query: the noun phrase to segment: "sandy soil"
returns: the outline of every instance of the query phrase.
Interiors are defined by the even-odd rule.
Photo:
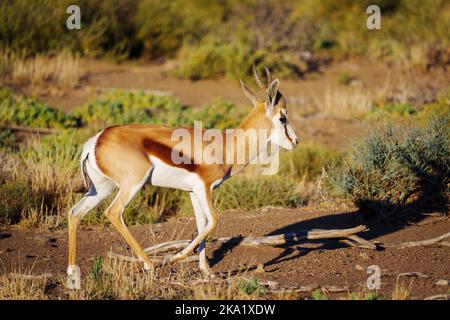
[[[213,272],[239,275],[246,271],[257,276],[263,280],[276,282],[278,289],[293,289],[308,286],[334,286],[340,288],[348,287],[348,291],[328,295],[334,298],[347,297],[349,292],[366,292],[367,267],[371,265],[380,266],[382,274],[382,285],[378,293],[380,297],[390,298],[397,282],[406,286],[410,292],[410,297],[419,299],[438,294],[448,294],[450,286],[440,286],[435,283],[439,280],[450,280],[450,246],[434,246],[403,249],[392,248],[378,251],[349,247],[330,240],[306,240],[289,246],[267,247],[255,247],[226,245],[209,247],[207,251]],[[261,209],[250,212],[228,211],[220,215],[218,228],[214,232],[213,237],[224,236],[259,236],[277,234],[314,228],[329,229],[354,227],[360,224],[360,215],[355,212],[314,212],[298,209]],[[0,244],[0,264],[4,272],[31,270],[33,274],[51,273],[64,275],[66,265],[67,236],[65,231],[47,232],[33,232],[12,228],[2,230]],[[427,217],[423,219],[416,219],[409,226],[404,223],[386,224],[373,221],[365,221],[371,230],[360,235],[364,238],[385,243],[395,243],[428,239],[450,232],[450,220],[436,217]],[[83,227],[79,233],[79,264],[84,272],[91,270],[94,258],[111,250],[117,253],[131,255],[129,248],[121,237],[112,227],[98,228]],[[137,239],[144,247],[165,241],[181,239],[192,239],[195,235],[195,220],[191,217],[184,217],[153,225],[135,226],[130,229]],[[417,272],[423,276],[399,276],[395,274]],[[264,265],[264,273],[256,272],[255,268],[259,264]],[[192,268],[197,269],[197,263],[192,263]],[[306,297],[311,293],[301,293]]]

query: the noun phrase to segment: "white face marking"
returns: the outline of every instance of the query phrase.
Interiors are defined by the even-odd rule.
[[[283,108],[277,114],[273,116],[272,121],[274,128],[270,138],[271,142],[278,145],[283,148],[288,150],[292,150],[295,146],[294,141],[298,140],[297,139],[294,129],[292,127],[289,123],[287,113]],[[282,122],[281,119],[283,116],[285,119],[285,123]]]
[[[157,157],[151,156],[149,158],[153,165],[153,170],[152,170],[150,183],[155,186],[168,187],[187,191],[191,191],[197,186],[201,183],[202,184],[204,183],[197,174],[184,169],[168,165]]]

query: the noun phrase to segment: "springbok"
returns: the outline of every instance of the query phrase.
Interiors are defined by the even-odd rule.
[[[181,189],[189,192],[195,215],[198,234],[187,247],[174,255],[166,256],[166,262],[171,263],[185,258],[199,245],[199,269],[207,274],[210,272],[206,257],[204,238],[217,226],[217,216],[212,205],[212,190],[256,158],[261,151],[271,143],[289,150],[294,148],[298,142],[295,132],[289,123],[285,99],[279,90],[279,79],[271,80],[270,72],[265,67],[266,77],[262,82],[254,67],[256,82],[265,93],[265,98],[261,99],[241,81],[241,85],[245,95],[253,103],[254,107],[238,127],[241,131],[260,130],[267,130],[268,134],[266,141],[249,141],[253,139],[260,139],[259,135],[230,146],[220,145],[225,155],[234,159],[234,155],[243,150],[248,153],[244,165],[236,164],[200,164],[193,162],[176,164],[171,157],[176,141],[171,138],[175,128],[157,125],[131,124],[108,127],[84,143],[80,160],[83,178],[88,191],[84,196],[70,211],[68,217],[69,248],[68,259],[68,284],[77,287],[80,281],[79,268],[76,264],[76,251],[77,229],[83,217],[113,192],[117,186],[118,190],[115,198],[105,212],[112,224],[124,238],[147,270],[153,267],[151,260],[126,227],[122,218],[122,213],[127,205],[141,188],[147,183],[157,186]],[[263,146],[257,150],[251,150],[250,144],[256,142]],[[182,155],[193,159],[197,150]],[[184,128],[192,132],[193,128]]]

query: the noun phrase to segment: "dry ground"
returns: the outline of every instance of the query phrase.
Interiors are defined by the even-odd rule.
[[[440,294],[449,294],[449,285],[440,286],[435,283],[439,280],[450,280],[450,246],[434,246],[403,249],[392,248],[381,251],[347,247],[332,241],[314,241],[308,240],[289,246],[271,247],[217,246],[209,247],[207,251],[213,271],[217,274],[241,275],[246,272],[246,276],[256,276],[262,280],[275,282],[276,290],[284,289],[293,290],[308,286],[313,288],[331,286],[345,290],[338,293],[327,293],[330,298],[346,298],[351,293],[366,294],[367,266],[376,265],[382,269],[382,284],[377,296],[391,299],[396,286],[403,286],[408,290],[409,298],[418,299]],[[360,223],[360,216],[354,212],[314,212],[303,210],[274,209],[269,208],[250,212],[229,211],[221,214],[218,227],[212,236],[261,236],[314,228],[329,229],[354,227]],[[67,236],[65,230],[53,232],[38,232],[21,230],[13,227],[2,231],[2,238],[0,242],[0,264],[4,272],[30,272],[36,274],[64,275],[66,264]],[[404,223],[385,224],[373,221],[365,221],[371,230],[360,235],[364,238],[389,243],[422,240],[435,237],[448,232],[450,228],[450,220],[437,217],[426,217],[422,219],[416,219],[408,226]],[[132,255],[130,250],[118,233],[111,227],[100,228],[84,227],[79,232],[79,264],[84,274],[89,273],[92,269],[94,258],[105,254],[110,250],[116,253]],[[173,218],[161,224],[137,226],[130,228],[143,247],[170,240],[194,238],[195,232],[195,220],[191,217]],[[257,264],[264,265],[264,272],[256,271]],[[421,273],[411,276],[398,276],[399,273]],[[297,294],[301,297],[309,297],[311,292]],[[191,263],[193,269],[197,269],[197,263]]]

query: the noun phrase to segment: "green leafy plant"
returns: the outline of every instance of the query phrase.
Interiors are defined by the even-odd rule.
[[[53,108],[47,104],[31,98],[27,98],[14,94],[11,90],[4,88],[0,88],[0,97],[3,97],[0,101],[0,124],[9,125],[20,125],[34,127],[46,127],[44,128],[56,127],[63,128],[74,127],[78,125],[78,120],[77,118],[58,109]]]
[[[219,210],[233,209],[238,208],[244,210],[251,210],[267,206],[294,207],[298,207],[305,202],[302,196],[295,191],[295,183],[291,180],[278,176],[273,176],[267,177],[262,176],[249,179],[242,177],[234,177],[219,187],[214,194],[214,206]]]
[[[248,295],[255,295],[259,296],[263,295],[267,293],[267,288],[262,284],[261,283],[259,279],[255,277],[254,277],[250,279],[245,279],[240,281],[239,286],[240,290]]]
[[[317,288],[319,289],[314,290],[311,295],[311,297],[315,300],[328,300],[327,296],[323,293],[321,289]]]
[[[287,152],[283,153],[281,158],[280,173],[295,179],[303,179],[307,181],[313,180],[321,174],[323,169],[327,170],[337,165],[341,160],[342,156],[339,152],[326,148],[326,147],[310,141],[304,141],[297,146],[292,152]]]
[[[103,256],[99,256],[94,259],[94,262],[91,273],[91,276],[97,279],[99,278],[103,269],[104,261],[104,260]]]

